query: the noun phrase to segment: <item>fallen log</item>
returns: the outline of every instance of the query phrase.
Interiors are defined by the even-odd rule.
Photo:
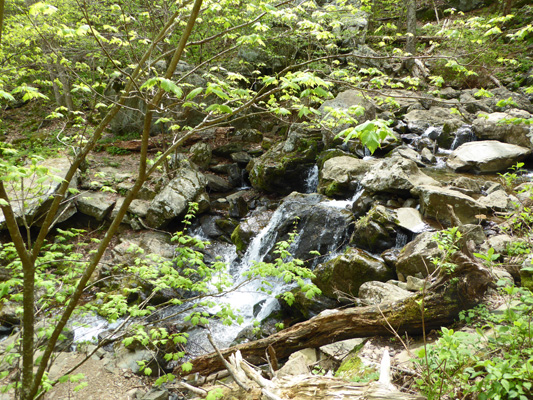
[[[378,42],[397,43],[406,43],[408,36],[403,35],[401,36],[367,36],[365,41],[374,43]],[[443,36],[417,36],[416,39],[417,41],[422,43],[441,42],[448,39],[447,37]]]
[[[339,341],[357,337],[388,336],[392,335],[391,326],[398,334],[421,335],[423,327],[427,331],[440,328],[453,322],[460,312],[478,304],[493,280],[490,272],[467,253],[457,251],[453,260],[457,266],[453,272],[441,274],[426,291],[393,303],[383,303],[377,306],[357,307],[341,310],[326,310],[310,320],[295,325],[263,339],[234,346],[220,351],[226,358],[239,350],[246,361],[257,365],[266,363],[265,351],[271,346],[279,359],[284,359],[294,352],[306,348],[314,348]],[[207,375],[225,368],[219,356],[214,352],[192,359],[193,368],[191,372]],[[173,373],[179,374],[181,369],[179,366]],[[423,322],[421,310],[424,305],[424,320]]]

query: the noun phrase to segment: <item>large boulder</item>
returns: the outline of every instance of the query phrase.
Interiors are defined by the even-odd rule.
[[[371,100],[363,95],[363,93],[357,90],[348,90],[338,94],[335,99],[326,101],[320,106],[319,110],[324,116],[323,122],[325,123],[337,121],[328,110],[330,108],[340,111],[346,112],[351,109],[354,110],[360,107],[364,108],[364,113],[359,116],[354,116],[360,124],[368,120],[373,120],[376,116],[376,108]],[[347,128],[349,124],[343,124],[341,125],[335,125],[331,130],[336,134]]]
[[[396,271],[400,280],[405,281],[406,277],[420,275],[425,276],[434,271],[435,266],[432,262],[433,259],[441,257],[445,253],[439,249],[437,243],[433,238],[435,234],[434,232],[423,232],[417,236],[414,240],[407,244],[402,250],[398,258],[396,265]]]
[[[442,127],[443,132],[450,133],[456,130],[464,124],[464,121],[454,114],[452,114],[450,109],[439,107],[432,107],[428,110],[421,110],[419,109],[413,110],[406,114],[403,118],[407,124],[410,131],[419,135],[424,133],[431,127]]]
[[[353,193],[359,180],[370,170],[374,162],[370,161],[365,161],[354,157],[346,156],[341,156],[328,159],[323,166],[319,176],[319,183],[317,191],[330,197],[337,196],[345,197]]]
[[[245,260],[251,261],[272,261],[276,256],[273,252],[276,242],[289,240],[289,234],[296,231],[298,235],[296,239],[289,250],[294,257],[304,260],[309,260],[310,267],[317,264],[324,258],[310,255],[310,251],[317,251],[322,255],[327,255],[331,252],[337,250],[341,244],[347,242],[350,235],[354,220],[352,213],[343,207],[339,207],[336,202],[329,201],[325,196],[317,194],[307,194],[293,193],[285,198],[273,215],[268,225],[253,241],[250,245],[245,256]]]
[[[323,295],[332,298],[337,298],[336,292],[345,293],[354,296],[358,295],[359,289],[363,283],[370,281],[386,281],[395,277],[394,271],[390,268],[380,259],[376,258],[357,248],[350,247],[345,250],[344,254],[340,255],[317,268],[315,272],[316,277],[312,280],[321,290]]]
[[[374,165],[371,170],[367,173],[361,181],[362,186],[366,189],[372,192],[382,192],[398,194],[406,194],[415,187],[421,185],[432,185],[439,186],[438,182],[423,173],[417,166],[415,162],[404,158],[400,156],[394,156],[383,160]]]
[[[511,119],[520,118],[528,119],[533,117],[532,115],[525,111],[519,110],[511,110],[508,112],[499,112],[478,116],[474,121],[472,125],[474,131],[478,138],[485,140],[494,140],[517,145],[529,148],[533,148],[533,125],[511,123]],[[508,119],[510,122],[503,122]]]
[[[264,228],[268,225],[273,213],[272,211],[262,211],[254,214],[242,222],[236,227],[231,236],[231,239],[239,252],[246,250],[246,249],[253,238]]]
[[[457,172],[462,172],[491,173],[504,171],[511,166],[524,159],[531,154],[531,149],[511,144],[494,141],[481,141],[477,142],[472,142],[463,144],[453,151],[447,161],[447,166]]]
[[[22,181],[12,182],[8,181],[4,182],[9,199],[18,224],[23,225],[23,215],[30,226],[35,225],[39,226],[48,210],[53,199],[53,195],[57,192],[71,165],[70,161],[66,158],[58,158],[56,159],[48,159],[38,163],[37,168],[41,171],[48,170],[49,176],[45,177],[33,176]],[[71,201],[67,201],[59,208],[55,223],[62,222],[74,214],[76,209]],[[4,214],[0,212],[0,230],[5,229],[6,225]],[[77,173],[71,181],[70,188],[77,188]]]
[[[109,214],[115,205],[116,200],[113,195],[103,192],[85,192],[76,198],[76,205],[79,212],[94,218],[98,221],[103,221]]]
[[[458,191],[441,187],[429,185],[423,185],[416,188],[413,193],[418,194],[422,213],[424,216],[432,218],[444,224],[450,224],[452,221],[452,216],[448,207],[451,204],[457,217],[464,224],[479,222],[476,216],[484,213],[487,211],[486,207],[471,197],[464,194]]]
[[[310,166],[314,164],[317,156],[323,146],[321,133],[316,131],[308,131],[298,126],[290,131],[286,140],[275,145],[260,157],[252,159],[246,168],[249,172],[249,178],[251,183],[254,188],[265,191],[287,194],[294,190],[305,192],[305,177],[308,172]]]
[[[156,228],[160,228],[165,226],[171,221],[178,217],[183,216],[187,210],[189,202],[197,202],[199,205],[199,212],[205,211],[209,206],[209,199],[206,192],[207,181],[204,175],[188,167],[182,167],[175,171],[175,176],[152,201],[148,210],[146,218],[146,224],[151,227]]]
[[[354,231],[350,242],[359,247],[370,251],[374,253],[379,253],[392,247],[395,245],[397,232],[397,221],[395,213],[381,205],[377,205],[370,210],[367,215],[361,218],[356,222]]]

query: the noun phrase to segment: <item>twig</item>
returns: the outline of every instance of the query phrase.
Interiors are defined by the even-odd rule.
[[[250,387],[246,384],[242,382],[237,373],[231,364],[224,358],[222,354],[218,348],[215,344],[213,339],[211,333],[207,333],[207,337],[212,346],[220,358],[226,368],[237,384],[239,386],[248,393],[250,391]]]

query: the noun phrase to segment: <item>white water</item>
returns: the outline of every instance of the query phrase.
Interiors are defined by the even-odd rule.
[[[309,169],[308,175],[305,181],[305,193],[315,193],[317,189],[319,181],[319,170],[318,165],[315,164],[314,166]]]

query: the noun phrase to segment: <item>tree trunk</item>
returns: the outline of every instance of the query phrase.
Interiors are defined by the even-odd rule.
[[[0,0],[0,45],[2,41],[2,32],[3,28],[4,12],[5,0]]]
[[[503,16],[505,16],[511,13],[511,9],[513,4],[513,0],[503,0],[503,13],[502,11]]]
[[[492,280],[490,272],[459,251],[456,256],[458,267],[452,275],[443,276],[425,294],[421,293],[397,302],[364,307],[326,311],[307,321],[296,325],[263,339],[234,346],[222,351],[223,356],[227,357],[238,350],[242,353],[243,358],[254,364],[265,364],[265,351],[270,345],[280,360],[287,357],[294,352],[306,348],[314,348],[339,341],[357,337],[369,337],[379,335],[392,335],[389,324],[400,334],[421,335],[423,327],[427,330],[437,329],[452,322],[462,310],[468,309],[477,304]],[[193,366],[191,373],[199,373],[205,375],[224,369],[224,366],[215,352],[192,360]],[[421,317],[421,303],[425,308],[425,321]],[[174,373],[179,373],[179,366]]]
[[[407,33],[406,46],[405,48],[407,52],[414,56],[416,53],[416,0],[406,0],[406,27]],[[410,70],[411,70],[414,64],[414,60],[406,60],[405,66]]]

